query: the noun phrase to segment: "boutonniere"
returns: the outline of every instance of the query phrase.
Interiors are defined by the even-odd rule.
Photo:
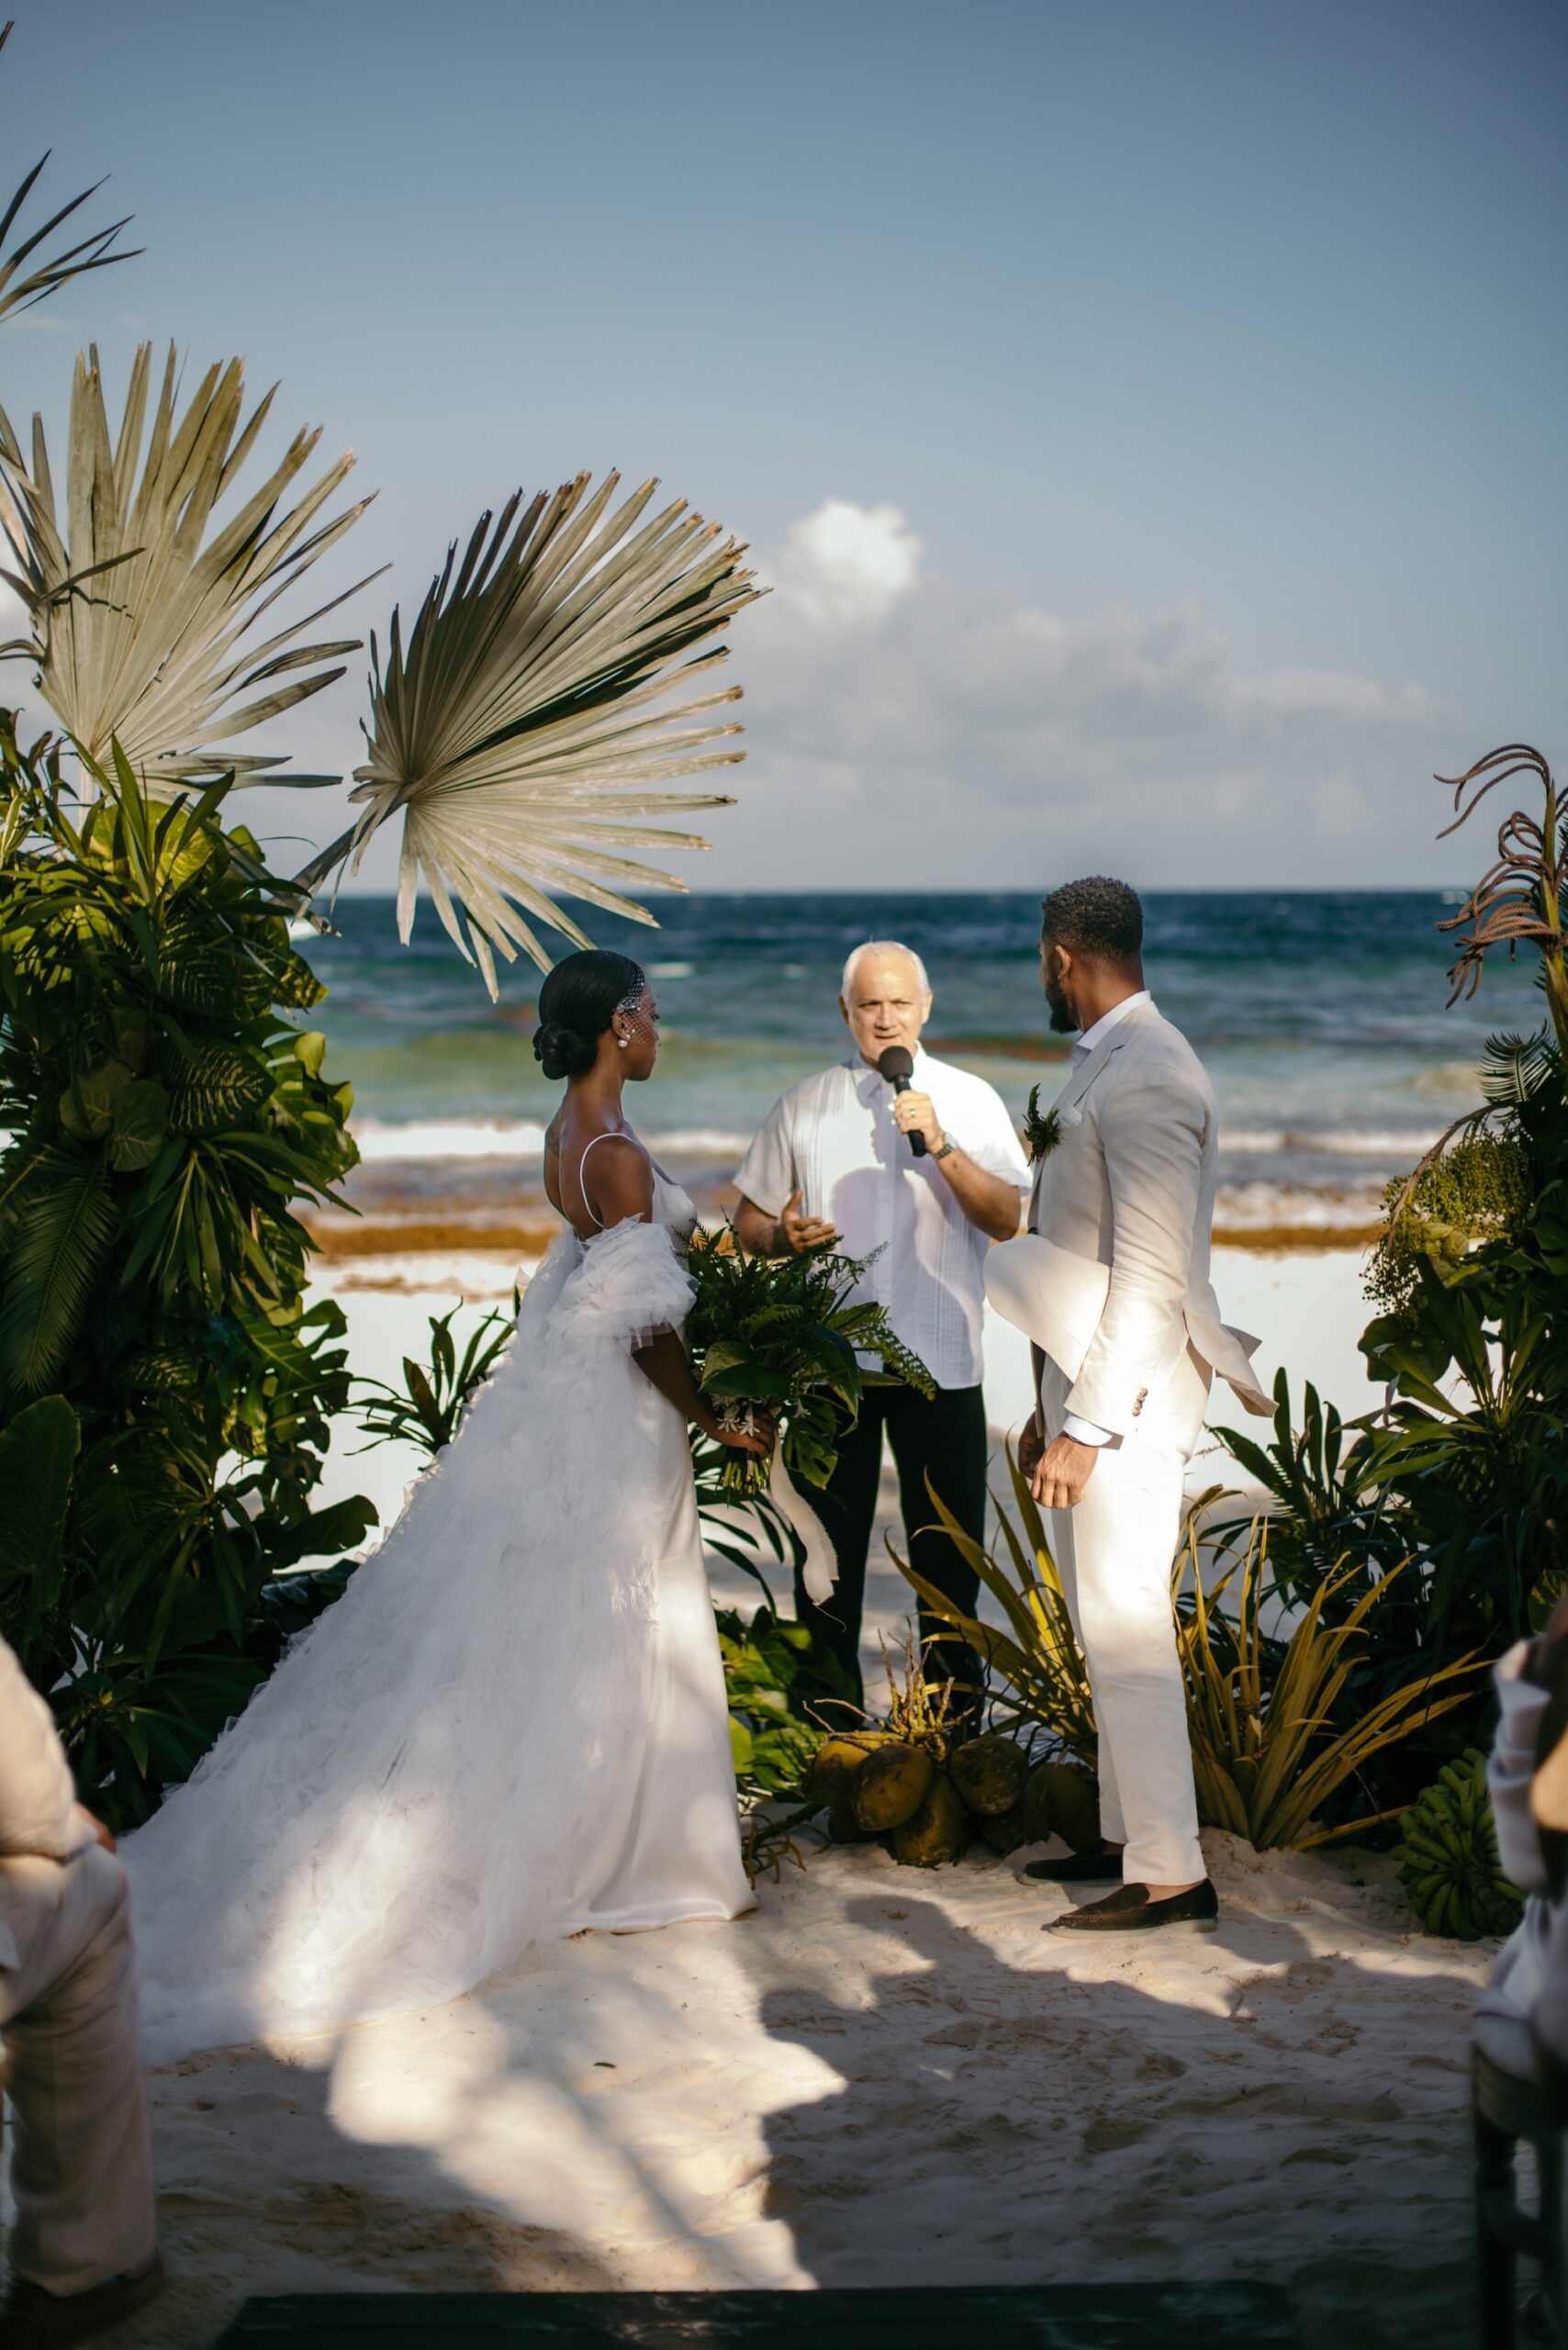
[[[1038,1099],[1040,1088],[1038,1082],[1031,1089],[1023,1126],[1023,1139],[1031,1163],[1037,1164],[1054,1149],[1061,1138],[1061,1120],[1059,1109],[1053,1105],[1048,1111],[1041,1112]]]

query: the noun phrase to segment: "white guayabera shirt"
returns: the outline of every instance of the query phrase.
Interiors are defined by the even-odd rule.
[[[834,1223],[846,1253],[860,1259],[882,1249],[855,1295],[882,1304],[897,1337],[921,1358],[942,1390],[974,1386],[982,1379],[983,1266],[990,1241],[966,1216],[939,1167],[915,1155],[893,1121],[894,1088],[857,1056],[802,1081],[776,1102],[734,1178],[739,1190],[765,1213],[777,1218],[799,1187],[803,1215]],[[986,1171],[1025,1191],[1029,1170],[1002,1098],[988,1082],[916,1048],[912,1089],[929,1094],[943,1131]]]

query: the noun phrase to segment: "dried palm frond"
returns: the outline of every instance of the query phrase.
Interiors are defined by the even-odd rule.
[[[0,218],[0,319],[35,306],[72,279],[88,272],[133,258],[142,250],[115,252],[111,249],[129,221],[131,215],[80,239],[76,243],[34,261],[41,244],[98,191],[102,180],[82,192],[7,252],[5,243],[49,161],[48,151],[22,180]],[[0,27],[0,50],[4,49],[15,24],[9,20]]]
[[[138,349],[118,432],[111,433],[95,350],[77,361],[70,418],[64,518],[59,517],[41,421],[35,417],[30,472],[10,421],[0,408],[0,522],[19,567],[0,572],[28,607],[33,635],[7,648],[37,659],[41,695],[91,762],[106,763],[114,739],[152,791],[167,794],[190,778],[233,771],[238,782],[335,780],[272,774],[283,758],[236,755],[225,742],[303,701],[343,674],[342,656],[358,649],[360,639],[301,643],[303,634],[355,589],[240,651],[263,615],[354,524],[369,499],[317,521],[353,464],[352,452],[330,466],[294,506],[279,510],[284,494],[310,462],[320,431],[299,431],[274,471],[223,519],[217,512],[252,449],[272,406],[274,390],[245,418],[242,363],[210,367],[183,412],[176,415],[176,352],[171,348],[148,431],[151,345]]]
[[[1568,973],[1564,965],[1564,902],[1568,896],[1568,812],[1563,810],[1545,756],[1528,744],[1511,744],[1494,750],[1459,778],[1435,778],[1454,792],[1455,818],[1438,836],[1442,839],[1460,829],[1494,786],[1524,773],[1538,778],[1546,800],[1540,823],[1517,808],[1506,816],[1497,834],[1497,859],[1477,883],[1459,912],[1437,925],[1444,933],[1473,925],[1449,974],[1454,985],[1450,1002],[1478,989],[1486,954],[1493,946],[1506,945],[1511,956],[1521,943],[1536,944],[1542,951],[1546,990],[1560,1044],[1568,1051]],[[1466,789],[1479,780],[1479,787],[1465,803]]]
[[[551,960],[532,924],[543,922],[581,946],[590,943],[555,892],[650,924],[655,918],[623,893],[628,886],[684,890],[681,879],[614,852],[652,846],[706,847],[700,836],[647,828],[641,818],[730,803],[726,795],[675,793],[662,788],[674,778],[740,760],[739,749],[707,747],[743,730],[734,723],[689,723],[740,696],[737,687],[704,692],[666,711],[650,707],[726,658],[725,647],[682,658],[756,597],[738,543],[677,501],[643,523],[657,483],[649,480],[611,511],[614,472],[590,495],[588,474],[522,508],[519,492],[494,519],[483,515],[459,561],[454,545],[405,642],[395,611],[384,666],[374,639],[369,760],[354,771],[364,814],[298,878],[314,887],[348,854],[355,867],[371,835],[398,812],[404,818],[398,920],[406,942],[422,880],[447,931],[496,991],[495,952],[511,961],[520,946],[545,968]]]

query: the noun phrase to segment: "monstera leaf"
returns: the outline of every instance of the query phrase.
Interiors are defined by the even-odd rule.
[[[355,867],[373,833],[399,813],[404,821],[398,912],[402,938],[409,937],[419,886],[428,887],[444,926],[496,993],[495,953],[513,960],[519,946],[547,968],[538,922],[585,946],[588,935],[558,902],[556,891],[650,924],[654,917],[625,893],[631,888],[684,889],[678,877],[620,854],[628,849],[705,847],[699,836],[648,828],[643,818],[729,803],[725,795],[672,793],[671,779],[738,761],[734,722],[690,722],[739,698],[738,688],[706,690],[669,710],[653,707],[723,660],[724,647],[686,658],[757,595],[739,563],[744,548],[677,501],[644,521],[657,483],[649,480],[617,507],[613,472],[590,496],[588,474],[521,509],[521,494],[476,526],[460,562],[452,549],[406,640],[395,611],[384,664],[375,643],[368,762],[354,771],[364,814],[299,879],[314,887],[347,855]]]
[[[368,499],[319,520],[354,461],[340,458],[289,508],[284,497],[310,463],[320,431],[299,431],[269,476],[226,506],[270,411],[273,391],[246,418],[241,362],[209,368],[182,413],[176,408],[177,355],[171,348],[149,422],[151,345],[137,351],[123,416],[111,429],[95,349],[77,361],[71,407],[63,510],[59,512],[41,422],[35,418],[30,464],[5,411],[0,416],[0,520],[17,566],[0,573],[24,601],[33,633],[15,647],[37,658],[41,696],[91,762],[107,763],[114,741],[149,788],[166,796],[189,778],[233,772],[237,780],[336,781],[336,778],[272,777],[282,757],[236,754],[229,740],[286,711],[343,675],[340,657],[358,649],[360,640],[301,641],[344,596],[252,643],[255,623],[355,523]]]

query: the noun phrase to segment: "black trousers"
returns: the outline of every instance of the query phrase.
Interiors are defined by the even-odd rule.
[[[988,1430],[981,1387],[938,1391],[930,1401],[902,1385],[866,1389],[857,1421],[843,1438],[834,1475],[825,1489],[808,1493],[827,1531],[837,1559],[838,1584],[823,1606],[810,1601],[797,1573],[795,1597],[797,1616],[843,1664],[860,1697],[863,1692],[858,1653],[868,1549],[877,1506],[885,1430],[897,1469],[908,1558],[920,1574],[972,1616],[979,1579],[938,1524],[926,1488],[926,1476],[961,1528],[977,1542],[984,1540]],[[954,1711],[969,1712],[977,1707],[981,1668],[972,1651],[923,1608],[920,1631],[941,1636],[925,1651],[927,1680],[955,1679]]]

